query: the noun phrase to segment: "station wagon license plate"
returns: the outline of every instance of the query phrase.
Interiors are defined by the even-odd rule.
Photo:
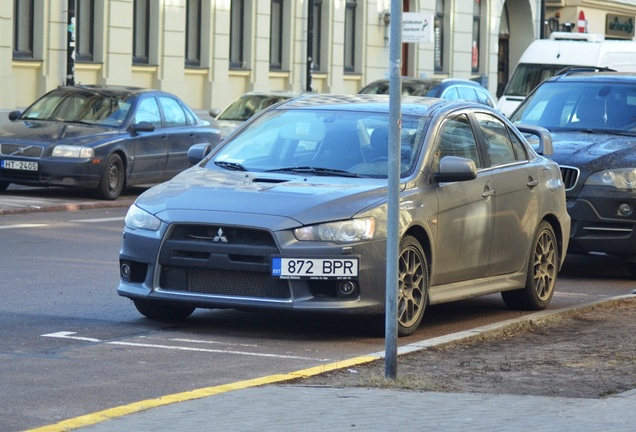
[[[272,257],[272,276],[282,279],[355,279],[358,275],[358,257],[316,258],[298,258]]]
[[[0,160],[0,167],[6,169],[20,170],[29,171],[38,171],[38,163],[36,162],[23,161],[9,160]]]

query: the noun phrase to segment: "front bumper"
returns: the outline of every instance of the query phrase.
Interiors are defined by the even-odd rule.
[[[55,186],[82,187],[94,189],[98,186],[103,168],[103,163],[95,163],[92,159],[66,158],[35,158],[13,157],[2,155],[0,159],[13,160],[18,160],[38,163],[38,171],[32,171],[9,169],[4,169],[0,168],[0,181],[4,181],[12,183],[33,186]]]
[[[599,252],[627,258],[636,257],[636,192],[620,191],[613,189],[598,187],[585,187],[576,199],[569,199],[568,204],[568,211],[572,220],[570,236],[569,251],[578,253]]]
[[[274,232],[261,228],[222,225],[224,234],[233,239],[227,242],[214,241],[213,234],[217,232],[219,225],[194,224],[175,224],[169,227],[164,224],[158,232],[126,229],[120,254],[120,281],[117,291],[119,295],[135,300],[163,301],[184,304],[199,308],[223,308],[270,309],[349,314],[378,314],[384,312],[385,296],[385,241],[381,240],[344,245],[318,242],[298,242],[289,230]],[[271,257],[280,255],[291,257],[318,257],[359,256],[359,276],[353,282],[356,288],[351,292],[343,292],[341,280],[280,279],[272,276]]]

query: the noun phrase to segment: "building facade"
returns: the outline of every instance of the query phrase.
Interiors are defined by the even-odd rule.
[[[389,76],[389,26],[399,24],[389,16],[391,0],[76,0],[0,0],[0,110],[22,109],[47,91],[66,83],[69,78],[68,43],[69,28],[75,34],[72,79],[77,84],[113,84],[157,88],[177,94],[198,111],[223,107],[245,92],[255,90],[284,90],[338,93],[355,93],[368,82]],[[416,43],[404,43],[402,51],[402,75],[419,77],[458,77],[478,80],[495,95],[505,82],[525,48],[536,38],[549,36],[551,30],[600,33],[609,38],[632,39],[636,0],[402,0],[404,12],[420,13],[431,27],[430,38]],[[74,21],[68,22],[69,4],[74,6]]]

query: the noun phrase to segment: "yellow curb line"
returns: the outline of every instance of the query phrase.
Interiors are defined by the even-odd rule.
[[[318,375],[322,373],[371,362],[382,358],[378,356],[371,355],[358,357],[283,374],[278,374],[216,386],[208,387],[137,402],[65,420],[58,423],[29,430],[24,432],[63,432],[87,426],[150,409],[175,403],[188,401],[247,388],[254,387]]]

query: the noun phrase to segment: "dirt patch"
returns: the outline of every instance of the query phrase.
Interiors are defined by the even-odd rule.
[[[636,296],[612,301],[589,308],[530,322],[501,331],[491,332],[463,341],[425,349],[398,357],[397,380],[385,379],[385,362],[382,360],[297,381],[298,384],[337,387],[373,387],[398,388],[419,391],[466,392],[587,398],[599,398],[636,388]]]

